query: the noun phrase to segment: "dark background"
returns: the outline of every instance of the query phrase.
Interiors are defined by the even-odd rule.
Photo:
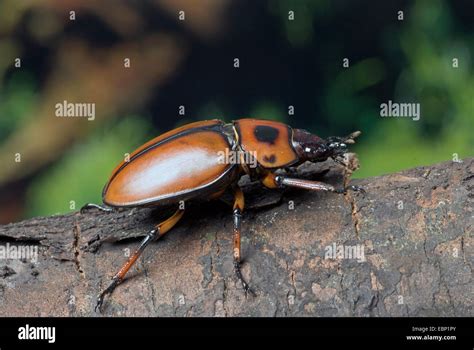
[[[85,202],[99,202],[102,188],[114,166],[128,153],[155,135],[190,121],[218,118],[228,121],[244,117],[280,120],[294,127],[304,128],[324,137],[360,130],[364,133],[353,148],[359,155],[362,167],[354,176],[366,177],[473,155],[474,83],[473,67],[474,41],[474,2],[469,0],[380,1],[278,0],[271,1],[181,0],[133,1],[36,1],[32,4],[7,0],[0,3],[0,183],[0,222],[4,223],[38,215],[48,215],[76,210]],[[380,104],[388,101],[421,103],[421,120],[413,121],[409,118],[380,118]],[[93,122],[83,118],[56,118],[55,104],[64,102],[96,103],[96,117]],[[131,68],[124,68],[124,58],[131,58]],[[179,21],[179,10],[185,11],[185,21]],[[185,116],[178,114],[179,105],[185,106]],[[343,58],[349,58],[350,67],[343,68]],[[288,20],[288,11],[294,11],[294,21]],[[240,68],[234,68],[234,58],[240,59]],[[289,105],[294,106],[295,115],[288,115]],[[15,67],[15,58],[21,58],[21,67]],[[453,68],[453,58],[458,58],[459,66]],[[70,20],[70,11],[75,11],[75,20]],[[399,20],[399,11],[403,11],[403,20]],[[14,162],[18,153],[22,161]]]

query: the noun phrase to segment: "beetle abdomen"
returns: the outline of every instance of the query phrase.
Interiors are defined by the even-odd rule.
[[[177,133],[167,133],[167,137],[158,139],[156,143],[148,142],[146,149],[142,146],[139,151],[133,153],[130,162],[123,164],[116,169],[104,190],[103,197],[104,203],[113,206],[136,206],[150,204],[168,203],[190,198],[207,191],[215,192],[221,181],[223,186],[228,182],[231,175],[233,166],[222,162],[218,152],[231,147],[227,138],[220,128],[224,123],[216,121],[215,123],[203,122],[204,126],[198,123],[195,128],[177,129]]]

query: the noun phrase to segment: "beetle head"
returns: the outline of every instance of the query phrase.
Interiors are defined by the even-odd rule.
[[[362,133],[358,131],[352,133],[346,137],[330,137],[325,140],[302,129],[295,129],[293,135],[293,141],[297,154],[301,160],[308,160],[312,162],[317,162],[324,161],[329,158],[338,159],[346,153],[348,149],[348,145],[355,143],[354,139]]]

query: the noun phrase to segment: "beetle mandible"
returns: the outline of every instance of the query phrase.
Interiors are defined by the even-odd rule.
[[[86,204],[81,210],[96,208],[106,211],[112,211],[118,208],[153,206],[168,204],[176,204],[196,198],[219,198],[228,188],[232,189],[234,197],[233,212],[233,256],[235,273],[245,291],[254,294],[242,276],[240,268],[241,258],[241,219],[244,208],[244,194],[237,184],[242,175],[247,174],[253,179],[259,179],[264,186],[271,189],[286,187],[295,187],[311,190],[344,193],[349,189],[363,191],[362,187],[352,186],[338,188],[322,182],[293,178],[275,173],[276,169],[296,167],[306,161],[319,162],[331,158],[338,162],[347,151],[347,144],[353,144],[361,132],[357,131],[345,137],[331,137],[323,139],[302,129],[294,129],[287,125],[276,121],[253,119],[241,119],[228,123],[215,119],[187,124],[159,136],[144,144],[131,154],[128,161],[123,161],[114,169],[108,182],[105,186],[102,195],[104,205]],[[123,280],[126,274],[142,253],[149,243],[160,238],[174,226],[183,217],[184,209],[180,206],[172,216],[157,225],[145,237],[137,249],[117,273],[113,277],[110,285],[98,295],[96,307],[100,310],[105,296],[111,293]],[[221,155],[225,150],[239,155],[238,162],[224,162]],[[249,166],[249,159],[254,160],[255,167]]]

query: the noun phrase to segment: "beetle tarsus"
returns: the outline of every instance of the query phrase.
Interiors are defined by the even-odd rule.
[[[113,212],[114,210],[113,208],[100,205],[93,203],[87,203],[80,209],[80,213],[83,214],[88,210],[91,209],[97,209],[106,212]]]
[[[112,294],[116,287],[120,284],[121,280],[120,278],[114,277],[111,282],[109,286],[105,289],[98,295],[97,302],[95,308],[96,313],[97,311],[101,312],[102,310],[103,303],[104,299],[107,294]]]
[[[242,275],[240,267],[241,267],[241,264],[239,262],[235,261],[234,262],[234,269],[237,277],[241,283],[246,295],[250,294],[255,297],[256,295],[256,293],[251,289],[249,285],[244,279]]]
[[[339,194],[345,194],[350,190],[364,194],[366,193],[365,189],[363,187],[355,185],[351,185],[343,188],[335,189],[335,192]]]
[[[359,192],[363,194],[366,194],[366,192],[364,188],[360,186],[354,185],[350,186],[349,186],[351,190],[356,191],[354,192]]]

